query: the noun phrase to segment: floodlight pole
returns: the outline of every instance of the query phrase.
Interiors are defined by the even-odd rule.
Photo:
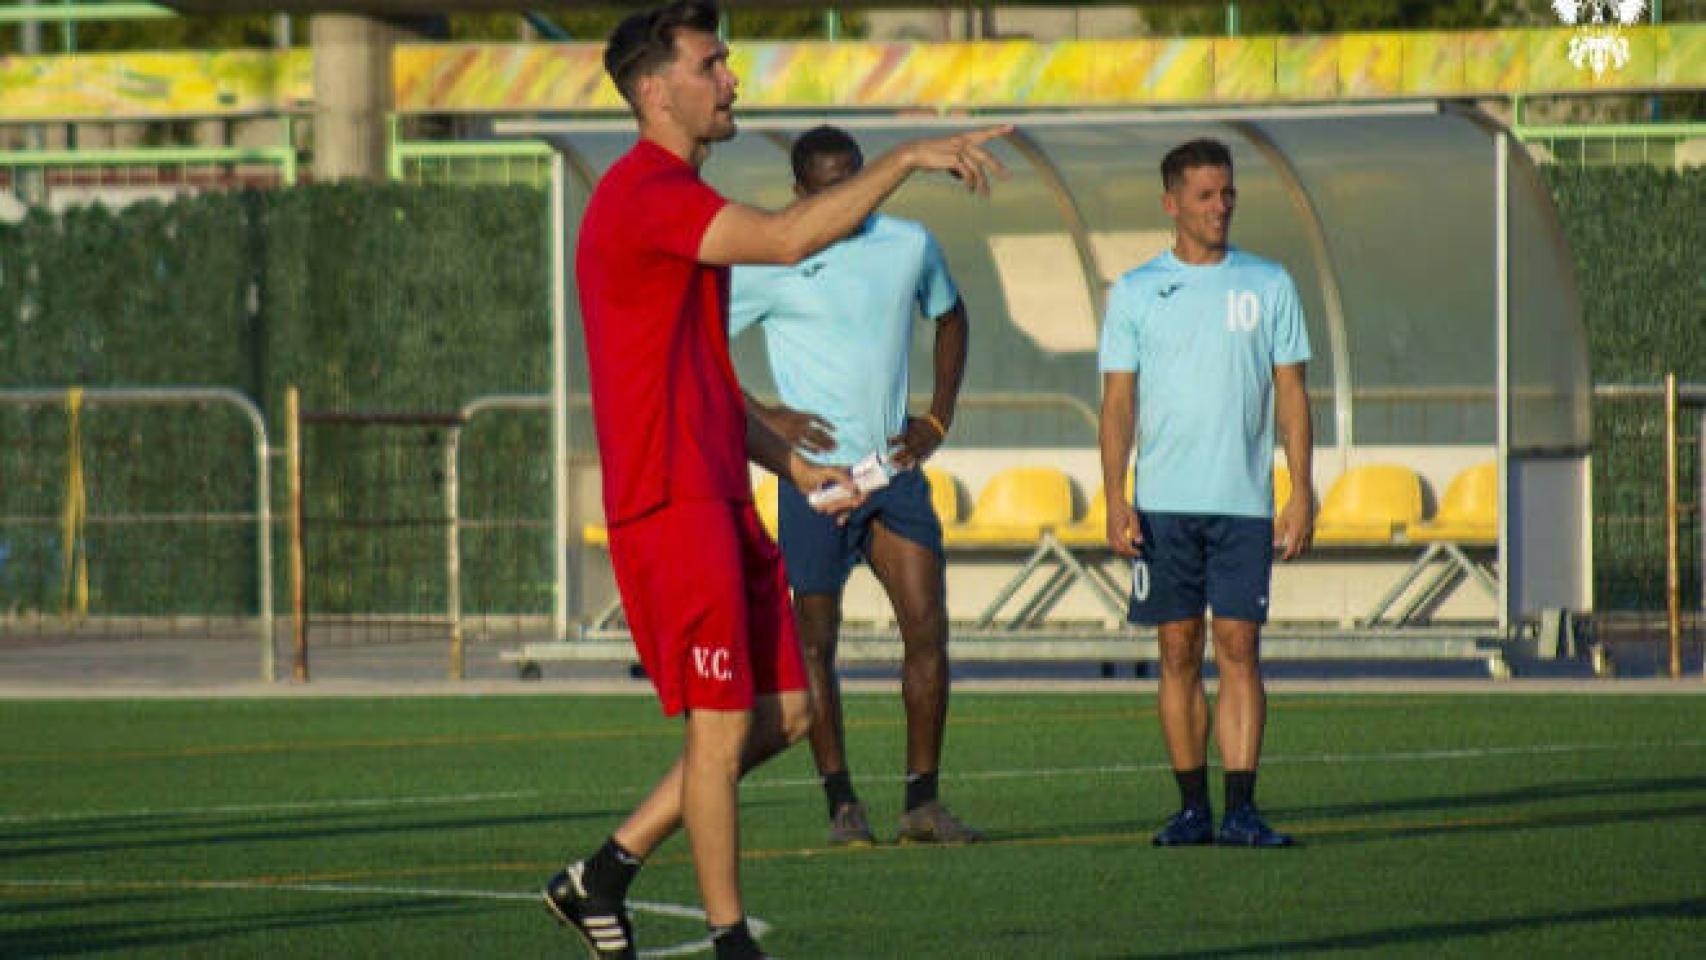
[[[1497,550],[1497,624],[1501,635],[1508,635],[1511,621],[1510,611],[1513,525],[1510,508],[1510,490],[1513,479],[1510,458],[1510,373],[1509,340],[1510,336],[1509,217],[1509,165],[1510,133],[1501,129],[1495,136],[1495,283],[1496,317],[1496,454],[1499,471],[1497,514],[1499,519]]]

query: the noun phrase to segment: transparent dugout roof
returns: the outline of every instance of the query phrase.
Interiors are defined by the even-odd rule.
[[[1202,135],[1223,140],[1233,151],[1239,195],[1232,242],[1287,266],[1302,296],[1314,355],[1308,372],[1318,444],[1494,444],[1497,430],[1498,283],[1496,123],[1478,112],[1441,103],[1136,114],[1055,113],[1012,117],[1019,133],[995,148],[1012,173],[987,200],[972,197],[947,177],[915,177],[890,200],[884,211],[924,222],[940,240],[972,318],[974,338],[964,394],[1050,396],[1059,402],[965,410],[959,440],[986,445],[1095,445],[1083,412],[1100,402],[1095,353],[1106,285],[1170,244],[1170,223],[1160,206],[1159,160],[1176,143]],[[1508,152],[1511,444],[1513,450],[1580,451],[1589,441],[1586,341],[1570,256],[1548,193],[1523,150]],[[775,209],[792,199],[787,150],[795,135],[823,121],[844,126],[873,158],[903,139],[992,121],[856,117],[760,117],[742,118],[740,136],[715,148],[703,175],[728,196]],[[546,134],[570,160],[569,219],[571,233],[589,184],[634,138],[627,124],[567,122],[512,125],[511,133]],[[770,383],[761,345],[749,334],[734,345],[743,379],[762,392]],[[914,347],[915,384],[927,389],[931,342],[922,323]]]

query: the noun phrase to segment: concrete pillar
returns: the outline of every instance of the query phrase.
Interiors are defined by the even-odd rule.
[[[383,20],[347,14],[315,14],[310,21],[310,38],[314,53],[314,179],[321,182],[355,178],[379,181],[386,177],[386,123],[391,104],[391,46],[408,33]]]

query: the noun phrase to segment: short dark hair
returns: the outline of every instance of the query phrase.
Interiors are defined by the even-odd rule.
[[[811,163],[816,157],[852,155],[857,165],[863,165],[862,151],[855,140],[845,130],[829,125],[821,125],[807,131],[796,140],[791,150],[790,159],[796,182],[804,183],[809,172]]]
[[[611,34],[604,52],[604,67],[618,91],[633,109],[637,110],[636,91],[639,78],[655,73],[675,60],[674,38],[677,31],[686,29],[715,34],[721,17],[713,0],[675,0],[668,4],[632,14],[621,21]]]
[[[1231,153],[1224,144],[1214,139],[1200,138],[1183,143],[1175,147],[1166,154],[1161,163],[1160,169],[1164,190],[1171,190],[1181,183],[1189,169],[1204,166],[1233,168]]]

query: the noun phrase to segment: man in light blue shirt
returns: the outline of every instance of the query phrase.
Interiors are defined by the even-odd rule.
[[[793,266],[735,267],[731,274],[730,337],[756,324],[763,333],[781,404],[769,409],[748,396],[748,402],[768,425],[816,463],[848,467],[875,454],[888,464],[889,480],[841,523],[811,508],[806,497],[786,483],[779,491],[779,534],[815,704],[810,739],[827,798],[832,844],[874,843],[867,815],[853,788],[845,751],[835,653],[845,581],[859,559],[867,561],[893,603],[904,648],[902,689],[907,717],[907,781],[900,839],[921,842],[974,842],[983,836],[957,819],[937,798],[937,780],[948,701],[947,625],[941,528],[921,466],[947,437],[966,361],[968,326],[965,311],[936,240],[918,223],[874,214],[853,234]],[[857,174],[863,162],[857,143],[843,131],[824,125],[802,135],[791,150],[796,193],[803,198]],[[929,412],[915,418],[907,414],[908,370],[915,312],[935,321],[934,390]]]
[[[1214,140],[1195,140],[1176,147],[1162,160],[1163,208],[1176,224],[1173,248],[1124,275],[1110,292],[1098,362],[1105,378],[1099,443],[1106,491],[1123,491],[1134,438],[1139,442],[1132,504],[1110,496],[1106,534],[1113,551],[1133,559],[1131,622],[1156,626],[1162,665],[1157,709],[1181,796],[1181,808],[1154,838],[1156,845],[1223,844],[1264,847],[1289,845],[1291,838],[1270,829],[1254,807],[1254,786],[1265,721],[1265,695],[1258,658],[1260,626],[1266,621],[1272,556],[1277,545],[1287,561],[1307,550],[1313,534],[1312,438],[1304,380],[1310,349],[1296,289],[1284,268],[1228,244],[1236,195],[1230,151]],[[1202,680],[1206,610],[1212,609],[1219,692],[1216,705],[1217,737],[1226,773],[1226,813],[1216,834],[1205,779],[1210,716]],[[1276,519],[1273,513],[1272,468],[1276,417],[1293,479],[1292,494]]]

